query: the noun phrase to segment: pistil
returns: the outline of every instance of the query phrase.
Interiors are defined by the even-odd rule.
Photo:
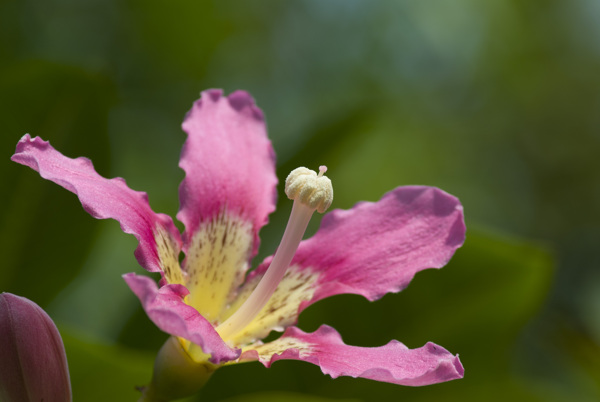
[[[297,168],[290,173],[286,179],[285,188],[286,195],[294,201],[291,214],[282,239],[269,267],[257,286],[248,298],[237,311],[215,329],[224,340],[226,340],[242,330],[256,317],[272,296],[283,277],[301,241],[310,220],[315,210],[323,213],[330,206],[333,199],[333,192],[331,181],[324,174],[328,168],[321,165],[319,174],[304,167]]]

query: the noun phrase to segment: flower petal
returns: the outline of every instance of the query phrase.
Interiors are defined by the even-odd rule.
[[[177,257],[180,250],[181,241],[179,233],[169,216],[155,213],[150,207],[146,193],[134,191],[128,187],[122,178],[107,179],[97,174],[90,160],[86,158],[70,159],[57,151],[47,142],[38,137],[32,138],[27,134],[21,138],[11,159],[16,162],[27,166],[39,172],[42,177],[56,183],[77,195],[85,210],[94,217],[100,219],[112,218],[119,222],[123,231],[134,235],[140,243],[134,253],[141,266],[150,271],[163,271],[170,282],[182,283],[182,279]]]
[[[242,344],[265,336],[272,330],[279,330],[297,322],[298,315],[303,309],[321,299],[337,294],[347,293],[360,294],[372,301],[389,292],[397,292],[405,288],[417,272],[427,268],[439,268],[445,265],[466,237],[462,207],[456,198],[436,188],[419,186],[398,187],[386,194],[377,203],[365,202],[359,203],[351,210],[334,210],[324,216],[320,228],[313,237],[302,242],[278,290],[261,312],[235,339]],[[270,264],[272,257],[268,257],[258,268],[249,275],[238,296],[231,306],[232,310],[238,307],[254,288]]]
[[[390,292],[398,292],[407,287],[416,273],[426,268],[441,268],[449,261],[456,249],[464,243],[465,229],[462,205],[455,197],[436,188],[420,186],[398,187],[385,195],[377,203],[363,202],[348,210],[335,210],[324,217],[319,230],[314,236],[301,244],[292,262],[299,269],[311,268],[321,273],[316,292],[309,304],[332,295],[344,293],[353,293],[362,295],[372,302]]]
[[[186,284],[191,294],[187,301],[211,321],[217,322],[222,311],[242,281],[250,260],[257,250],[259,242],[258,233],[275,207],[277,179],[275,175],[274,152],[268,139],[263,115],[249,94],[240,90],[224,98],[221,90],[210,90],[202,93],[202,97],[193,105],[182,126],[188,137],[182,151],[180,166],[185,172],[186,176],[180,187],[181,207],[177,217],[185,225],[184,248],[186,255],[184,266],[189,276]]]
[[[224,98],[221,90],[209,90],[202,93],[202,98],[195,102],[181,126],[188,136],[182,151],[180,166],[185,172],[186,176],[180,187],[181,208],[177,216],[186,226],[184,250],[188,246],[191,239],[201,223],[217,218],[226,209],[231,214],[236,215],[252,223],[255,240],[253,252],[258,249],[258,231],[268,221],[268,216],[275,208],[277,179],[275,173],[275,155],[267,136],[265,122],[262,112],[255,104],[251,96],[243,91],[237,91]]]
[[[138,296],[148,316],[158,328],[167,333],[188,340],[201,347],[204,353],[211,355],[210,362],[216,364],[236,359],[240,356],[240,351],[229,347],[221,338],[210,323],[192,307],[186,304],[182,299],[189,293],[183,285],[175,284],[168,284],[159,288],[151,278],[130,273],[122,276],[133,292]]]
[[[358,377],[408,386],[422,386],[462,378],[465,372],[458,356],[454,356],[445,349],[430,342],[418,349],[409,349],[403,344],[394,340],[383,346],[371,348],[351,346],[344,344],[339,334],[331,327],[324,325],[312,333],[306,333],[295,327],[288,328],[281,338],[269,343],[252,348],[245,348],[240,360],[259,360],[268,368],[274,361],[286,359],[306,361],[319,366],[323,373],[335,378],[342,376]]]

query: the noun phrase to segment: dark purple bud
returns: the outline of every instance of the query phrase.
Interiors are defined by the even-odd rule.
[[[66,355],[60,334],[50,317],[35,303],[25,298],[8,293],[0,293],[0,400],[4,402],[27,402],[31,401],[58,402],[70,402],[72,398]]]

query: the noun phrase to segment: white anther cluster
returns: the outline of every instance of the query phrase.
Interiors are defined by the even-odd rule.
[[[299,167],[292,171],[288,176],[285,183],[285,192],[288,197],[293,200],[298,200],[303,204],[322,213],[328,209],[333,200],[333,190],[331,180],[327,177],[322,175],[327,168],[322,167],[319,176],[316,172],[304,167]]]

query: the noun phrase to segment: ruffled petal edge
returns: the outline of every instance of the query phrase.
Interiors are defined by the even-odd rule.
[[[312,333],[306,333],[295,327],[289,327],[279,339],[263,345],[255,345],[245,349],[239,360],[258,360],[267,367],[279,360],[296,360],[305,361],[319,366],[323,373],[335,378],[342,376],[358,377],[401,385],[412,386],[423,386],[463,378],[464,369],[457,355],[455,356],[442,347],[430,342],[420,348],[410,349],[400,342],[394,340],[381,347],[361,347],[346,345],[337,331],[331,327],[324,325]]]
[[[177,257],[181,248],[181,237],[171,218],[167,215],[155,213],[150,207],[146,193],[135,191],[128,187],[124,179],[120,178],[107,179],[99,175],[89,159],[82,157],[74,159],[66,157],[52,147],[49,142],[43,140],[39,137],[32,138],[28,133],[19,141],[11,160],[36,170],[43,178],[52,181],[77,195],[84,209],[96,219],[116,219],[125,233],[133,234],[139,242],[134,254],[141,266],[149,271],[154,272],[172,270],[174,275],[180,275]]]

